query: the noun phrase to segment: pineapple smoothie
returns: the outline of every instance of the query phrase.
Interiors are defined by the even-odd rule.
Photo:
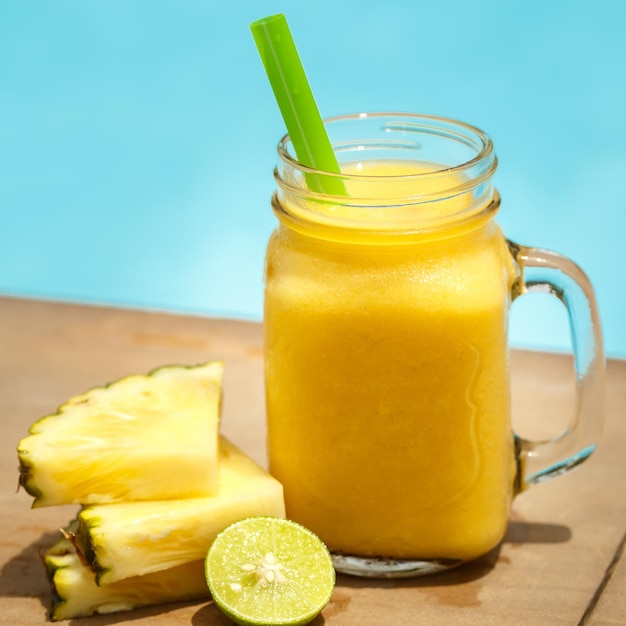
[[[266,262],[265,320],[266,378],[270,470],[284,486],[287,516],[314,530],[335,553],[405,559],[473,559],[490,550],[501,540],[506,528],[516,473],[510,419],[506,327],[514,269],[506,242],[486,204],[470,219],[459,222],[452,217],[474,206],[469,194],[444,197],[434,178],[426,191],[440,200],[420,208],[420,215],[452,216],[447,225],[425,233],[409,230],[386,232],[386,219],[400,225],[415,219],[415,205],[382,211],[368,208],[349,209],[353,224],[369,220],[369,228],[336,228],[343,217],[342,206],[323,207],[308,224],[298,218],[302,206],[288,206],[269,244]],[[360,197],[387,197],[383,177],[433,170],[431,165],[397,162],[367,165],[367,173],[383,178],[373,190],[352,181],[347,193]],[[401,193],[409,198],[416,191],[411,180]]]
[[[411,577],[441,572],[490,551],[504,536],[512,497],[522,489],[570,471],[594,452],[600,434],[604,363],[600,323],[591,282],[572,260],[551,251],[508,242],[493,219],[501,203],[493,181],[498,163],[490,137],[473,125],[446,117],[408,112],[361,112],[322,119],[283,14],[255,22],[250,26],[288,131],[278,144],[272,205],[279,224],[267,247],[265,275],[265,379],[270,471],[284,484],[287,515],[318,533],[332,551],[336,571],[367,577]],[[535,290],[557,296],[568,310],[577,378],[575,415],[564,432],[548,440],[529,440],[514,433],[509,422],[508,313],[512,299]]]

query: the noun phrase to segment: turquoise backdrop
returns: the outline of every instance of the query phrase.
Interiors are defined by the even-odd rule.
[[[302,0],[298,2],[259,0],[6,0],[0,10],[0,294],[260,319],[262,308],[262,268],[265,243],[275,223],[269,207],[276,142],[285,130],[247,25],[253,20],[276,12],[286,13],[323,115],[380,110],[416,111],[455,117],[484,128],[493,138],[500,161],[497,183],[504,201],[499,220],[510,238],[523,243],[555,249],[577,260],[596,286],[609,356],[626,357],[624,260],[626,156],[626,2],[622,0],[531,0],[512,2],[490,0],[430,2],[407,0]],[[561,305],[545,296],[530,296],[512,308],[512,345],[553,350],[569,350],[566,314]]]

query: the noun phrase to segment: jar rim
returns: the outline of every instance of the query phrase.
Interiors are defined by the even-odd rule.
[[[353,121],[388,118],[397,121],[385,124],[389,129],[426,132],[446,137],[475,150],[475,156],[455,164],[441,164],[441,169],[421,172],[386,175],[353,172],[349,174],[325,171],[301,163],[288,149],[292,144],[288,133],[281,138],[277,147],[279,158],[288,166],[308,175],[322,175],[328,178],[365,180],[370,179],[404,180],[432,178],[444,174],[448,175],[461,174],[478,166],[483,162],[490,163],[483,175],[486,179],[493,174],[497,166],[497,160],[491,138],[479,128],[471,124],[452,118],[424,113],[398,112],[376,112],[367,112],[343,114],[323,118],[325,128],[330,129],[334,124]],[[340,145],[340,150],[345,146]]]

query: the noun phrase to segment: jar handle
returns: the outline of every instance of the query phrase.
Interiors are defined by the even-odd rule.
[[[565,306],[569,317],[576,381],[576,399],[574,415],[566,428],[555,437],[545,440],[531,440],[515,435],[518,466],[517,491],[522,491],[528,487],[565,473],[582,463],[594,452],[600,437],[604,415],[604,373],[605,365],[601,327],[592,285],[582,269],[568,258],[548,250],[522,246],[509,241],[509,248],[520,270],[520,278],[514,285],[512,299],[533,292],[548,293],[558,298]]]

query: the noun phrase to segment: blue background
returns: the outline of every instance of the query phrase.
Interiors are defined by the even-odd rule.
[[[626,4],[623,0],[506,2],[493,0],[430,2],[387,0],[273,2],[261,0],[24,0],[1,2],[0,15],[0,292],[13,295],[261,319],[263,253],[275,221],[269,207],[276,142],[285,130],[247,25],[271,13],[286,13],[323,115],[376,110],[404,110],[456,117],[485,129],[493,138],[500,161],[497,183],[504,200],[499,220],[510,238],[524,244],[553,248],[577,260],[595,284],[609,356],[626,357],[623,233],[626,229],[626,85]],[[564,307],[547,296],[532,295],[513,305],[512,345],[553,350],[570,349]]]

